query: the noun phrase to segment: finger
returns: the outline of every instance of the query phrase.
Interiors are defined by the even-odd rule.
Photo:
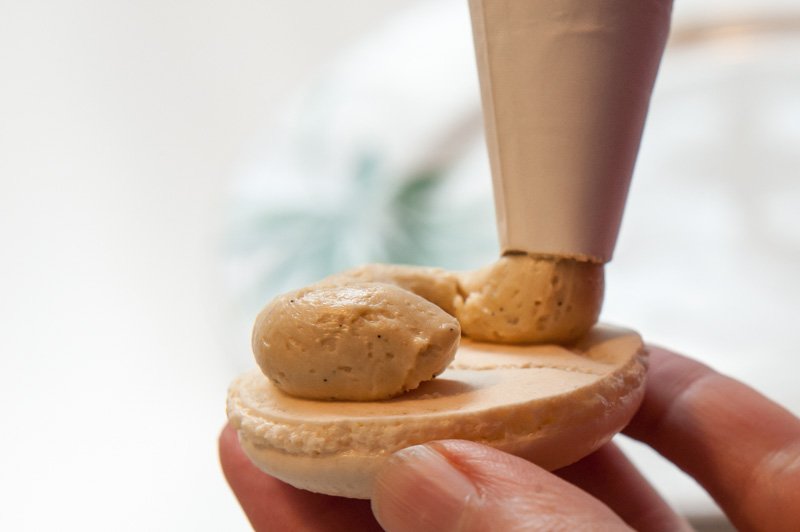
[[[606,506],[578,488],[525,460],[473,442],[450,440],[414,446],[395,453],[378,473],[372,499],[373,511],[383,527],[392,532],[515,530],[631,530],[628,526]]]
[[[235,430],[229,424],[222,432],[219,439],[220,462],[226,478],[255,531],[323,531],[327,532],[359,530],[381,530],[372,515],[368,501],[326,496],[297,489],[267,475],[254,466],[241,449]]]
[[[697,480],[714,498],[738,528],[768,530],[797,530],[800,514],[796,507],[800,484],[800,421],[788,411],[741,383],[717,373],[702,364],[659,348],[652,348],[646,395],[641,408],[626,431],[629,435],[648,444]]]
[[[672,531],[688,531],[692,530],[687,521],[675,513],[615,444],[609,443],[579,462],[555,472],[558,476],[579,487],[607,505],[628,524],[637,531],[649,532]]]

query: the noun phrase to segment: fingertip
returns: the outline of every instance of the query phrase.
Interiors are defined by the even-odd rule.
[[[220,432],[218,439],[218,451],[221,459],[231,453],[238,445],[238,438],[235,430],[230,424],[226,424]]]
[[[227,479],[229,466],[236,447],[238,447],[238,439],[235,431],[230,424],[226,424],[220,432],[218,439],[218,452],[220,464]]]
[[[420,532],[454,529],[454,519],[459,519],[463,514],[467,505],[465,501],[477,497],[477,492],[470,478],[461,471],[440,452],[441,446],[433,444],[424,444],[410,447],[399,451],[390,457],[376,475],[371,502],[373,513],[384,529],[401,532],[406,530]]]
[[[649,363],[645,393],[641,406],[623,432],[631,437],[645,441],[656,433],[675,397],[679,396],[681,391],[689,387],[693,382],[710,375],[716,374],[713,369],[697,361],[660,346],[654,345],[648,345]]]
[[[395,454],[378,475],[373,498],[373,510],[380,523],[388,530],[420,532],[457,529],[474,530],[538,529],[556,526],[566,529],[599,524],[610,529],[628,529],[623,521],[604,505],[581,490],[539,467],[522,459],[481,444],[455,440],[447,440],[412,447]]]
[[[221,468],[228,483],[234,491],[236,493],[243,478],[249,474],[253,474],[252,470],[256,469],[244,453],[240,446],[237,431],[230,424],[226,424],[220,433],[218,440],[218,452]]]
[[[706,365],[661,347],[651,347],[651,362],[644,402],[624,433],[649,445],[700,483],[711,495],[737,526],[752,528],[756,522],[766,529],[780,529],[781,513],[776,508],[791,507],[795,477],[787,476],[785,472],[800,454],[800,421],[795,415],[743,383],[719,373]]]

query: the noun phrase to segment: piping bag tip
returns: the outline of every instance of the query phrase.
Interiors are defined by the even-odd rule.
[[[654,82],[669,30],[671,0],[470,0],[470,5],[501,251],[555,256],[604,263],[612,259]]]

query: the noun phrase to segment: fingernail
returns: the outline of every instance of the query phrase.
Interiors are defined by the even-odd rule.
[[[376,477],[372,501],[373,512],[384,529],[394,532],[410,531],[419,532],[435,531],[439,532],[456,529],[468,504],[478,495],[473,482],[431,445],[417,445],[397,452],[388,461]]]

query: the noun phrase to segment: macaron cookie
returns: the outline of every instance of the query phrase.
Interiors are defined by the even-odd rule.
[[[357,498],[370,498],[375,473],[393,452],[412,445],[440,439],[464,439],[479,442],[522,457],[551,470],[571,464],[605,444],[631,420],[643,397],[647,360],[646,350],[639,335],[630,330],[598,324],[573,345],[507,345],[477,342],[463,337],[452,362],[436,379],[423,382],[417,388],[393,398],[369,401],[329,401],[298,397],[284,393],[258,369],[242,375],[230,385],[227,403],[228,418],[238,433],[242,447],[254,464],[269,474],[296,487],[325,494]]]

